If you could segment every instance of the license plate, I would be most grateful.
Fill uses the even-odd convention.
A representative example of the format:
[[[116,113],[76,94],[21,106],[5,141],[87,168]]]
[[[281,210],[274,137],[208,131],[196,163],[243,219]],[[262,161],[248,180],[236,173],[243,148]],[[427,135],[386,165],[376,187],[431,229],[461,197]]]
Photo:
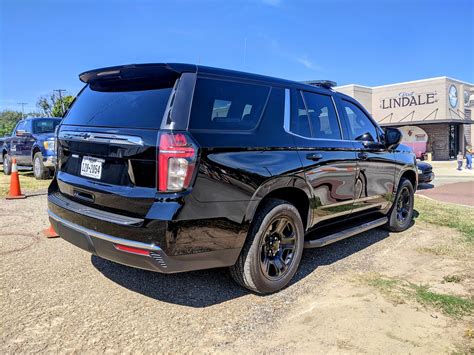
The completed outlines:
[[[101,178],[102,170],[102,166],[105,161],[103,159],[99,159],[90,157],[83,157],[81,165],[81,170],[80,175],[96,179],[100,179]]]

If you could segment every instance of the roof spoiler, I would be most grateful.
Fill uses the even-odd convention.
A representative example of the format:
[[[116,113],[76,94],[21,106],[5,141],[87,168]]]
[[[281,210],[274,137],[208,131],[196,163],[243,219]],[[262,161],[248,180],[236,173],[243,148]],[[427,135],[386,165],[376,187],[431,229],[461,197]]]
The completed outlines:
[[[330,89],[337,86],[337,83],[333,81],[329,80],[315,80],[311,81],[307,81],[303,83],[314,86],[322,87],[328,89]]]
[[[79,75],[80,80],[85,83],[90,83],[99,79],[110,80],[116,79],[116,80],[136,78],[142,78],[159,77],[168,74],[173,74],[177,75],[184,72],[196,72],[197,69],[195,65],[185,64],[175,64],[159,63],[157,64],[136,64],[108,67],[92,70],[84,72]]]

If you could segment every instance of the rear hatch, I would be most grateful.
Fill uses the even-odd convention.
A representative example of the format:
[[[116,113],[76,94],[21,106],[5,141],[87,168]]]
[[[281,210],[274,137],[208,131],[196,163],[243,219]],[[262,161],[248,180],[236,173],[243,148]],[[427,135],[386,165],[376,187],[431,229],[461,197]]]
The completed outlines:
[[[154,201],[157,191],[157,159],[160,128],[174,98],[181,73],[164,66],[145,70],[141,67],[129,67],[118,70],[98,71],[82,74],[81,79],[88,82],[66,115],[58,131],[58,172],[56,177],[59,189],[58,193],[83,204],[99,207],[104,210],[131,216],[144,217]]]

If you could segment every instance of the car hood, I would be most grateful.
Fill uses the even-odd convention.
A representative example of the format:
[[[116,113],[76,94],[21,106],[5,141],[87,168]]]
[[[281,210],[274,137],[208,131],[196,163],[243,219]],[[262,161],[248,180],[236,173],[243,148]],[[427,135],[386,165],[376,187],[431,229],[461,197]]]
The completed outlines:
[[[417,167],[422,170],[424,170],[432,168],[433,167],[429,164],[425,162],[417,162]]]
[[[412,148],[408,146],[403,144],[399,144],[397,148],[397,151],[402,152],[413,153],[413,149]]]

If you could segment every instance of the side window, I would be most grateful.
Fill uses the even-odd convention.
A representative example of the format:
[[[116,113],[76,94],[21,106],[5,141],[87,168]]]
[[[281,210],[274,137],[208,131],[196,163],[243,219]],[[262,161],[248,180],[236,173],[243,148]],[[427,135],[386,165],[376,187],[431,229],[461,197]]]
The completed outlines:
[[[375,142],[378,141],[377,130],[376,128],[370,119],[359,107],[352,103],[346,100],[342,100],[342,105],[344,110],[347,117],[349,131],[351,139],[361,141],[371,141]]]
[[[191,112],[190,129],[213,129],[236,130],[250,130],[256,127],[264,109],[270,92],[270,87],[261,85],[234,82],[228,81],[203,78],[198,78],[195,89]]]
[[[292,113],[290,123],[290,132],[305,137],[312,137],[308,114],[301,95],[299,91],[297,91],[293,101],[292,108]]]
[[[341,139],[341,134],[338,119],[335,110],[333,102],[330,96],[326,95],[307,92],[303,93],[312,130],[312,138],[333,139]]]

